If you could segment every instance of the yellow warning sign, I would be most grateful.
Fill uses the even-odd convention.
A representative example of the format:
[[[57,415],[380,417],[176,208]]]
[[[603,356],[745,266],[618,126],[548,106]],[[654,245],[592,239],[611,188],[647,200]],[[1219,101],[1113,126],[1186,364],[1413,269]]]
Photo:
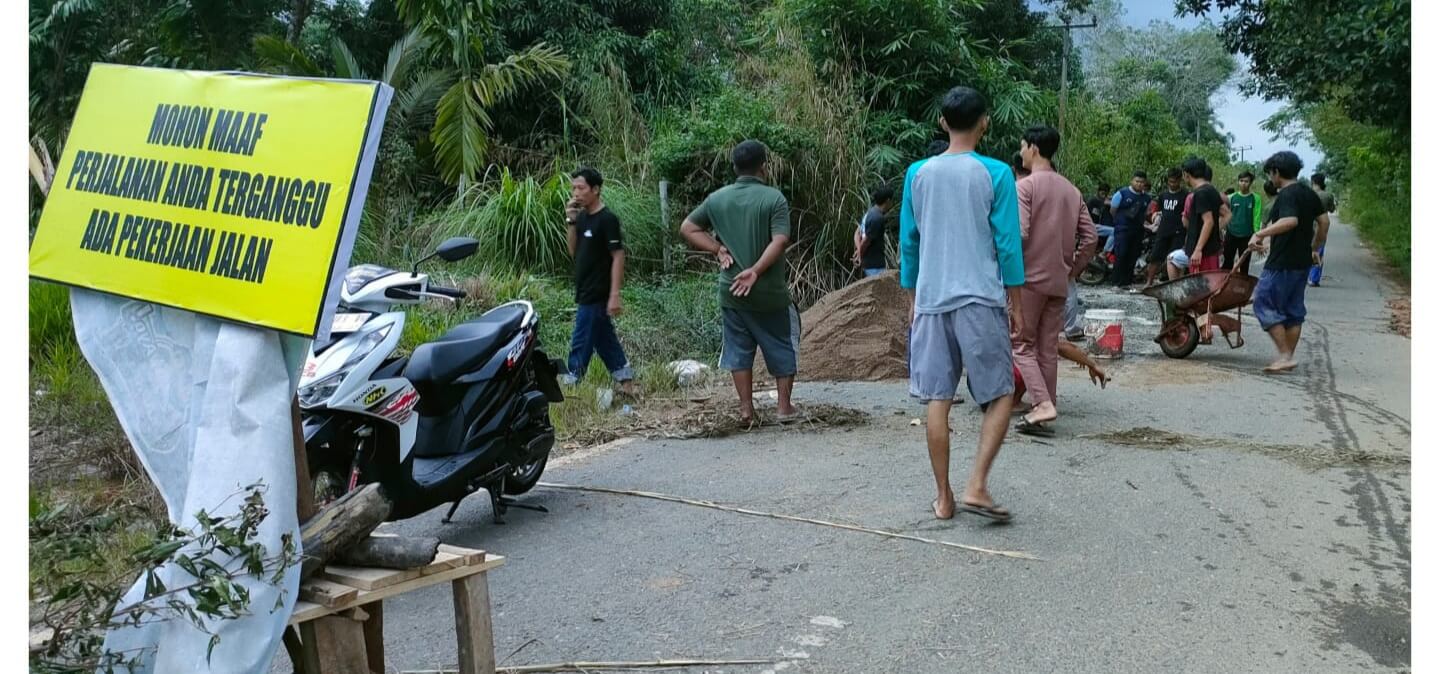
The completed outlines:
[[[390,91],[377,83],[170,70],[98,64],[92,67],[30,250],[30,272],[33,277],[139,299],[307,336],[320,334],[348,260]]]

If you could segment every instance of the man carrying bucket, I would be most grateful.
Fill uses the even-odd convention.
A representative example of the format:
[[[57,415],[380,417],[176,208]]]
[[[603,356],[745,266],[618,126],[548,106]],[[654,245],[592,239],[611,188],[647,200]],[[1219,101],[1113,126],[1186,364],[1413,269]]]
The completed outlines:
[[[1031,175],[1017,183],[1025,280],[1020,293],[1023,321],[1012,341],[1014,360],[1032,402],[1032,408],[1015,429],[1024,434],[1052,436],[1055,432],[1045,424],[1059,418],[1055,403],[1058,372],[1058,340],[1064,326],[1064,309],[1070,281],[1084,269],[1094,251],[1097,236],[1082,194],[1075,186],[1053,169],[1052,158],[1058,150],[1061,139],[1058,131],[1048,126],[1032,126],[1022,135],[1020,155]]]

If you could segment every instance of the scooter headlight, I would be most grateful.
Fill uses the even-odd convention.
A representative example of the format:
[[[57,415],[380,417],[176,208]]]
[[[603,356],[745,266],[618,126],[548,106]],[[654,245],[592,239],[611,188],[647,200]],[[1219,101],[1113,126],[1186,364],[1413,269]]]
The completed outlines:
[[[343,362],[334,373],[301,387],[298,394],[302,407],[312,407],[322,404],[332,396],[343,382],[349,371],[363,360],[382,344],[393,326],[389,325],[363,336],[344,358]],[[330,358],[341,358],[341,353],[332,351],[326,354]],[[328,369],[322,361],[321,370]]]
[[[386,325],[385,327],[365,335],[351,352],[339,369],[342,374],[357,364],[367,356],[384,341],[393,325]]]
[[[308,408],[322,404],[334,394],[343,380],[345,373],[339,372],[300,388],[298,395],[301,406]]]

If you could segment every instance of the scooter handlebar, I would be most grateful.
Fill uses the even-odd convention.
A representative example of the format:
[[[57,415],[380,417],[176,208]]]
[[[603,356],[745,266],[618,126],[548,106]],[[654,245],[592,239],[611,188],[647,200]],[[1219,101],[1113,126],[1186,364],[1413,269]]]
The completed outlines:
[[[465,291],[460,289],[434,285],[427,286],[426,292],[433,294],[439,295],[458,300],[466,298],[469,294]]]

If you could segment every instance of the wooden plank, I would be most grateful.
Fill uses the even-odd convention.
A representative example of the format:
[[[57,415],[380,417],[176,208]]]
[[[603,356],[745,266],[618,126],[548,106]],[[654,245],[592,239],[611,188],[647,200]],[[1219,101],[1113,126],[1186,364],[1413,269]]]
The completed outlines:
[[[463,558],[465,565],[483,563],[486,554],[484,550],[479,550],[454,546],[442,543],[439,547],[439,551]]]
[[[365,609],[369,612],[369,618],[362,624],[365,640],[365,650],[368,666],[372,674],[387,674],[384,652],[383,627],[383,601],[377,601],[366,605]]]
[[[491,617],[491,607],[486,574],[477,574],[458,579],[452,582],[460,674],[495,674],[496,668]]]
[[[505,557],[487,554],[485,562],[481,564],[459,567],[446,570],[427,576],[372,590],[362,590],[356,598],[346,606],[331,608],[310,602],[298,602],[288,624],[299,624],[342,611],[351,606],[359,606],[432,585],[468,576],[487,572],[504,564]]]
[[[332,581],[364,590],[376,590],[403,582],[462,566],[466,563],[464,558],[449,553],[439,552],[432,563],[424,567],[413,569],[400,570],[365,567],[354,567],[339,565],[329,565],[320,572],[320,576]]]
[[[360,590],[354,587],[319,578],[314,578],[301,583],[299,597],[304,600],[333,608],[346,605],[357,597]]]
[[[315,639],[313,644],[305,644],[304,648],[314,650],[323,669],[323,674],[370,674],[365,651],[363,625],[350,617],[331,615],[313,621]]]

